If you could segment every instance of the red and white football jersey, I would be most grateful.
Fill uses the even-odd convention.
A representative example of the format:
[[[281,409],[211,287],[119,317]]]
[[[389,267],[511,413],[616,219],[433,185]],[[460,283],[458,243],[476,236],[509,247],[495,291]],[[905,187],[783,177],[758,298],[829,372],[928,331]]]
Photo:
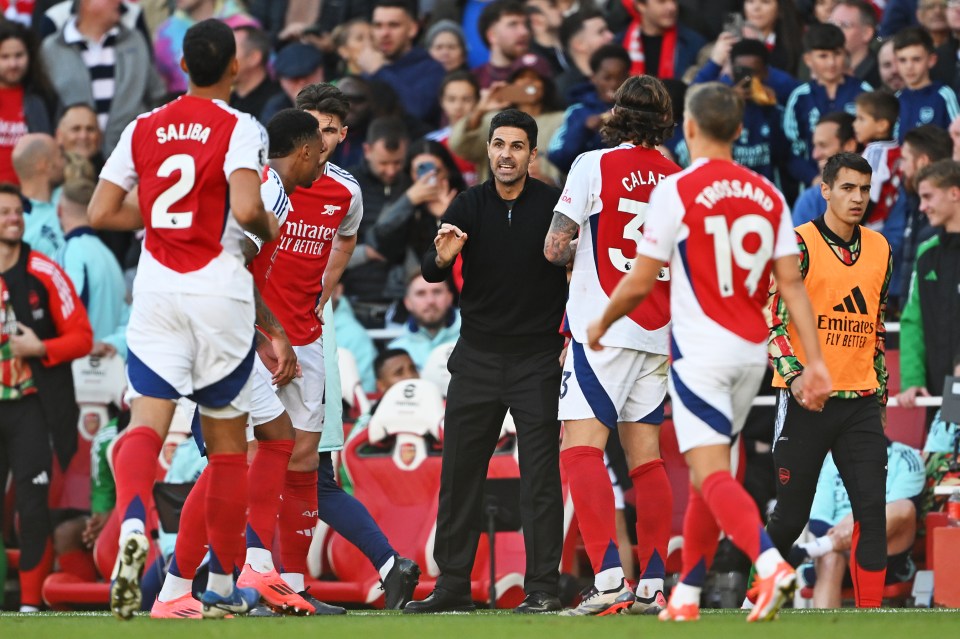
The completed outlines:
[[[864,225],[874,230],[881,231],[898,196],[901,179],[900,165],[901,149],[896,141],[881,141],[868,144],[864,150],[863,155],[872,168],[870,198],[873,205],[869,217]]]
[[[348,172],[328,162],[321,177],[308,189],[297,188],[290,196],[292,206],[279,238],[266,246],[253,261],[252,268],[257,287],[264,300],[283,326],[292,344],[297,346],[312,343],[322,334],[322,327],[314,312],[322,291],[322,277],[328,261],[335,235],[351,236],[356,234],[362,215],[362,198],[359,184]]]
[[[268,142],[266,131],[252,116],[232,109],[221,101],[183,96],[149,113],[143,114],[126,127],[117,146],[102,170],[101,177],[128,190],[139,184],[139,201],[145,227],[145,239],[133,292],[175,292],[216,295],[252,300],[252,285],[242,259],[238,225],[229,208],[229,177],[236,170],[249,169],[261,174],[267,158]]]
[[[566,321],[571,334],[578,342],[585,343],[588,324],[602,313],[620,279],[632,268],[648,215],[659,214],[648,207],[652,190],[666,176],[678,172],[680,168],[657,151],[628,144],[622,144],[616,147],[583,153],[574,163],[555,211],[580,224],[580,235],[572,273],[566,310]],[[650,296],[626,316],[613,324],[602,340],[603,345],[634,349],[662,355],[668,354],[670,308],[669,267],[665,266]]]
[[[730,161],[699,159],[684,171],[667,177],[654,189],[649,206],[653,213],[648,218],[638,252],[657,260],[671,260],[672,359],[692,355],[708,366],[724,367],[765,363],[768,328],[762,311],[767,299],[773,259],[799,254],[789,210],[782,195],[771,182],[759,175]]]

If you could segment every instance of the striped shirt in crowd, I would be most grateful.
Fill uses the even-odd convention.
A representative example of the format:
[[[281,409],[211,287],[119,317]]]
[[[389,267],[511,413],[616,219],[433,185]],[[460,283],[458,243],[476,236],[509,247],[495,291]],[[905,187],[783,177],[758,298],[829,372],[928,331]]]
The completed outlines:
[[[74,17],[64,26],[64,38],[67,44],[74,45],[80,49],[82,59],[89,71],[92,85],[92,93],[99,126],[102,131],[106,129],[111,103],[115,93],[116,40],[119,33],[119,27],[115,26],[103,36],[99,43],[88,40],[77,28],[76,18]]]

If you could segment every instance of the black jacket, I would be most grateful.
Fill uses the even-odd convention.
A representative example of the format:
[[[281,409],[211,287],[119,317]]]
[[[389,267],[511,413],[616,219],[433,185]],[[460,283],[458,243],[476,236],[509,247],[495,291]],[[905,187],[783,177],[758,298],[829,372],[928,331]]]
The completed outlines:
[[[464,191],[452,202],[442,220],[456,226],[469,236],[463,249],[463,288],[461,294],[461,336],[475,348],[504,353],[533,353],[562,347],[562,338],[559,332],[567,297],[566,270],[547,261],[543,253],[544,241],[552,220],[554,208],[560,196],[560,190],[528,176],[523,190],[514,203],[512,214],[497,193],[493,179]],[[441,269],[436,266],[436,248],[431,246],[424,256],[422,270],[426,281],[439,282],[448,278],[451,268]]]

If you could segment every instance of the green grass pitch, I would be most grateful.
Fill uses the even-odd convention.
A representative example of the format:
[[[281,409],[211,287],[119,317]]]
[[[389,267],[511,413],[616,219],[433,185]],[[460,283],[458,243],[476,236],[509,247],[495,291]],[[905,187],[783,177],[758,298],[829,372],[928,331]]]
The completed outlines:
[[[0,614],[0,637],[7,639],[55,638],[60,639],[217,639],[223,637],[243,637],[247,639],[287,639],[298,636],[349,637],[396,639],[450,638],[455,639],[606,639],[655,637],[659,639],[683,638],[702,639],[734,638],[793,639],[858,639],[956,637],[960,622],[960,610],[941,610],[886,609],[878,611],[839,610],[833,611],[786,611],[773,623],[746,624],[744,612],[703,610],[701,621],[692,623],[661,623],[656,618],[624,616],[570,619],[553,616],[519,616],[506,611],[430,616],[416,616],[370,611],[352,612],[344,617],[285,618],[277,619],[238,619],[214,621],[157,620],[141,617],[121,623],[105,613],[45,613],[37,615]]]

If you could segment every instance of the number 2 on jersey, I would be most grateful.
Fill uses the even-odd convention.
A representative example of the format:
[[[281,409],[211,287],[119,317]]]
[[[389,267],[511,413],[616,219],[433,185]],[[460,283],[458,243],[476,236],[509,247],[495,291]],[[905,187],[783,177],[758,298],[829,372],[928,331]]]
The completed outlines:
[[[748,272],[744,285],[751,296],[755,294],[761,277],[773,253],[774,229],[769,220],[758,214],[749,214],[736,219],[730,228],[724,215],[707,216],[704,220],[706,234],[713,235],[718,283],[722,297],[729,297],[734,294],[733,279],[733,264]],[[759,238],[759,245],[753,253],[744,246],[744,240],[750,234],[757,234]]]
[[[169,208],[191,192],[195,184],[196,176],[195,162],[192,156],[185,154],[175,154],[167,158],[160,166],[157,171],[157,176],[161,178],[168,178],[176,171],[180,172],[179,179],[156,198],[151,209],[151,227],[157,229],[180,229],[189,228],[192,224],[193,212],[170,212]]]

